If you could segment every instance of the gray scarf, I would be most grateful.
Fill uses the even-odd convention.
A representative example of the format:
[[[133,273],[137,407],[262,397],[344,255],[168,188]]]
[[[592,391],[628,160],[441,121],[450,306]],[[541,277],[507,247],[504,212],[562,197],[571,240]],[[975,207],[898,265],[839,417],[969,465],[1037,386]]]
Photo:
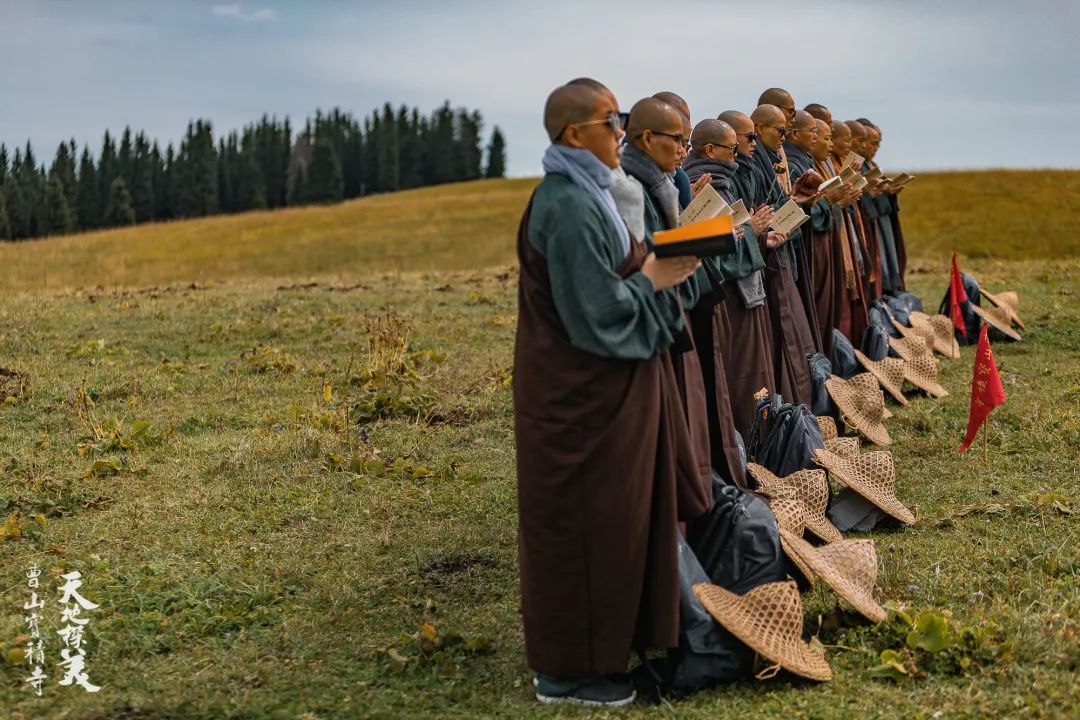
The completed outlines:
[[[646,153],[632,145],[627,145],[622,152],[622,166],[628,174],[639,181],[661,211],[666,228],[678,227],[679,222],[679,213],[678,190],[674,182],[673,173],[664,173]]]
[[[613,179],[613,184],[610,190],[619,213],[633,237],[639,240],[644,240],[645,236],[644,207],[644,198],[642,186],[636,179],[628,176],[622,167],[617,167],[611,171]]]

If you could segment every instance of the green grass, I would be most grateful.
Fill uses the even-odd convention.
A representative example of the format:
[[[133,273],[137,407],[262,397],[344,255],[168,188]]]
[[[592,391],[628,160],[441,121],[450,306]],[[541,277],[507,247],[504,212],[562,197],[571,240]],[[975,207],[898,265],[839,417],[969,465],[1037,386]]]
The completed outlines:
[[[0,518],[16,513],[23,537],[0,542],[0,716],[15,718],[124,718],[579,717],[588,713],[536,706],[524,660],[516,571],[516,502],[509,375],[515,319],[516,274],[493,259],[461,271],[386,273],[334,267],[329,278],[301,251],[249,271],[269,278],[230,279],[159,274],[129,277],[129,288],[38,292],[26,287],[0,300],[0,366],[20,370],[28,386],[15,402],[0,404]],[[806,632],[827,645],[836,680],[816,686],[781,678],[715,689],[661,710],[665,715],[696,718],[753,717],[1070,717],[1080,702],[1080,514],[1076,473],[1080,460],[1079,259],[1017,261],[974,259],[964,263],[990,290],[1018,289],[1029,330],[1021,343],[994,345],[1009,401],[991,415],[989,453],[956,454],[966,423],[973,348],[941,366],[949,398],[915,400],[891,420],[900,497],[920,510],[920,523],[900,532],[874,534],[880,558],[879,597],[949,611],[966,625],[996,624],[1013,657],[900,684],[868,676],[889,636],[860,625],[833,627],[835,599],[820,588],[805,596]],[[83,572],[85,594],[103,606],[91,616],[88,668],[100,694],[49,685],[38,700],[21,684],[27,671],[5,659],[18,652],[28,563]],[[389,310],[406,319],[411,350],[419,379],[406,384],[395,417],[360,421],[366,372],[372,365],[367,329]],[[913,245],[916,268],[910,283],[932,309],[946,284],[945,265],[936,249]],[[412,635],[423,622],[475,643],[450,649],[442,662],[421,662]],[[124,437],[138,420],[168,431],[160,441]],[[510,247],[511,220],[495,235],[475,238],[484,248]],[[125,421],[112,448],[102,423],[114,416]],[[119,472],[87,473],[101,459],[118,461]],[[639,706],[610,716],[652,717],[658,709]],[[1059,493],[1058,505],[1023,499],[1032,493]],[[917,205],[913,185],[904,220],[914,225]],[[59,642],[53,634],[48,645],[52,675]],[[434,424],[415,419],[433,401]],[[975,504],[988,511],[956,515]],[[457,206],[449,187],[440,200]]]

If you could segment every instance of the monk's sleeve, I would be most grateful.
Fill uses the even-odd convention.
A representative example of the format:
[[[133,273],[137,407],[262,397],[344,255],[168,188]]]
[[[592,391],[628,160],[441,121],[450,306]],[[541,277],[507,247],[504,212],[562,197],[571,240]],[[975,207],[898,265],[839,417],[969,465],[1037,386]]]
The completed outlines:
[[[828,232],[832,226],[832,209],[831,204],[826,200],[820,199],[812,205],[810,213],[810,221],[812,229],[818,233]]]
[[[650,279],[638,271],[623,279],[613,268],[622,263],[613,256],[617,249],[617,240],[599,211],[583,213],[573,212],[574,208],[566,208],[551,219],[547,229],[543,252],[546,256],[554,304],[574,346],[599,356],[626,359],[647,359],[665,350],[673,341],[673,332],[682,326],[663,293],[657,293]]]

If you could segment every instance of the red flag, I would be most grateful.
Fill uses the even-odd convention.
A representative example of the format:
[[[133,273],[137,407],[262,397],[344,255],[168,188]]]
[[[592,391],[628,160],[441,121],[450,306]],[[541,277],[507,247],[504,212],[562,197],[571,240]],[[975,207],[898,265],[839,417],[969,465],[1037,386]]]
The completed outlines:
[[[995,407],[1005,402],[1006,396],[1002,386],[987,334],[988,326],[982,323],[974,368],[969,418],[966,436],[959,452],[966,452],[986,418]]]
[[[960,303],[968,301],[968,299],[964,290],[962,279],[958,268],[956,251],[952,253],[950,287],[950,316],[955,328],[962,333],[966,333],[966,328],[961,310]]]

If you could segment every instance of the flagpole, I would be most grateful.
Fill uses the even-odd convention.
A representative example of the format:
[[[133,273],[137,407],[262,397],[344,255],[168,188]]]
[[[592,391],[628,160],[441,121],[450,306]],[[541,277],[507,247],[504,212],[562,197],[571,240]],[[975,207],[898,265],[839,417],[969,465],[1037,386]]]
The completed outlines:
[[[983,464],[985,467],[987,460],[988,437],[990,418],[988,415],[983,425],[982,431],[983,437]]]

